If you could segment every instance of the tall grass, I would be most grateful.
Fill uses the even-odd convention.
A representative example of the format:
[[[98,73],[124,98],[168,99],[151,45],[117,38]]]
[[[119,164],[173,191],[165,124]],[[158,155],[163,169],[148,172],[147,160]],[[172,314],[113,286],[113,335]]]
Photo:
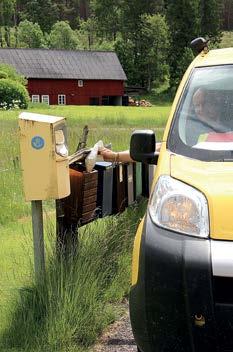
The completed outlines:
[[[78,255],[70,257],[64,261],[63,257],[50,254],[48,262],[45,282],[23,288],[20,293],[20,298],[12,315],[11,325],[5,330],[0,347],[5,350],[12,348],[27,351],[59,351],[75,345],[78,350],[93,343],[98,335],[105,326],[113,320],[116,314],[110,304],[122,298],[129,289],[130,273],[130,251],[136,226],[140,217],[145,211],[145,202],[137,208],[130,208],[120,216],[106,218],[86,226],[80,230],[79,236]],[[51,239],[53,244],[54,236],[51,232]],[[54,249],[52,245],[52,253]]]

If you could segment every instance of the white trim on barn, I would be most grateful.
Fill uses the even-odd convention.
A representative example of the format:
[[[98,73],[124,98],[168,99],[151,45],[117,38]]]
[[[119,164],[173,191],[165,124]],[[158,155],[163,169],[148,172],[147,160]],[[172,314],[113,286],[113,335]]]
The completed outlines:
[[[83,87],[84,85],[84,84],[83,80],[78,80],[78,87]]]
[[[32,95],[31,99],[32,103],[40,103],[40,96],[38,95]]]
[[[49,106],[49,95],[42,95],[41,98],[41,102],[45,104],[48,104]]]
[[[66,105],[66,95],[62,94],[59,94],[58,97],[58,105]]]

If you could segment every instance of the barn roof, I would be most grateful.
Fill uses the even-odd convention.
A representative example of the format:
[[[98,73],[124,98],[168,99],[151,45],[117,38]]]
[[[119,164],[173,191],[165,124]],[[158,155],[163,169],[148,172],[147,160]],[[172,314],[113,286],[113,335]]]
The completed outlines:
[[[107,51],[87,51],[65,50],[37,49],[26,49],[4,48],[0,50],[0,63],[12,65],[16,70],[27,78],[68,79],[107,80],[125,80],[127,79],[116,53]]]

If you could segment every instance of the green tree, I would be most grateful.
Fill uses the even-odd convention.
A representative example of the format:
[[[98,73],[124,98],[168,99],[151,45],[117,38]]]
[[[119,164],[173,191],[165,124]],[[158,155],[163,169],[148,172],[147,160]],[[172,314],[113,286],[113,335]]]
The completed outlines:
[[[57,21],[58,15],[58,11],[56,2],[52,0],[26,0],[26,4],[24,8],[23,17],[23,19],[28,19],[32,22],[34,23],[38,23],[41,28],[43,32],[46,31],[50,31],[53,24]]]
[[[169,68],[167,62],[166,62],[169,45],[169,33],[168,26],[164,17],[158,13],[154,15],[146,15],[142,16],[141,41],[141,52],[142,58],[140,71],[143,76],[142,79],[145,83],[144,84],[149,92],[151,91],[153,83],[157,86],[164,82],[168,78],[169,72]]]
[[[223,9],[223,5],[222,0],[221,1],[217,0],[200,0],[201,25],[201,32],[202,36],[206,36],[210,38],[212,44],[217,44],[220,42],[221,38],[221,25],[222,21],[221,17]]]
[[[0,44],[2,48],[4,45],[4,40],[6,45],[8,47],[12,46],[11,45],[11,27],[13,27],[14,23],[15,4],[15,0],[1,0],[0,3]]]
[[[78,42],[77,37],[75,31],[73,31],[68,23],[64,21],[61,21],[54,24],[50,33],[49,38],[49,47],[51,48],[64,49],[76,49],[78,45]]]
[[[79,18],[80,4],[80,0],[56,0],[55,2],[57,9],[57,21],[68,21],[72,29],[76,29],[78,28]]]
[[[169,56],[170,74],[170,86],[176,87],[180,80],[180,70],[177,69],[184,55],[185,49],[190,47],[190,43],[192,39],[201,35],[201,31],[200,4],[200,0],[167,0],[167,9],[166,13],[167,23],[169,23],[171,36],[171,44]]]
[[[97,24],[95,18],[91,17],[89,17],[86,21],[80,19],[79,30],[76,31],[77,37],[77,39],[79,43],[79,48],[85,49],[89,50],[93,48],[98,40],[97,33]]]
[[[181,78],[184,74],[189,65],[193,60],[194,59],[194,55],[192,49],[189,47],[185,47],[183,50],[182,54],[179,61],[177,65],[177,76]],[[177,84],[179,83],[178,81]]]
[[[121,5],[121,0],[115,0],[114,2],[111,0],[93,0],[91,4],[91,9],[94,15],[96,20],[97,28],[99,34],[102,38],[106,38],[109,40],[115,40],[117,34],[120,30]]]
[[[138,75],[137,68],[134,63],[134,43],[129,39],[122,38],[122,35],[118,35],[114,45],[114,49],[117,54],[120,61],[126,73],[128,80],[128,84],[139,84],[139,80]]]
[[[43,33],[38,23],[33,23],[27,20],[23,20],[25,21],[21,21],[18,27],[18,37],[19,45],[20,47],[33,48],[37,48],[44,47],[45,45],[45,41]]]
[[[24,76],[23,76],[20,74],[18,74],[14,67],[11,66],[6,64],[0,64],[0,70],[2,74],[2,78],[7,78],[13,81],[15,81],[25,86],[26,86],[27,82],[27,81]]]

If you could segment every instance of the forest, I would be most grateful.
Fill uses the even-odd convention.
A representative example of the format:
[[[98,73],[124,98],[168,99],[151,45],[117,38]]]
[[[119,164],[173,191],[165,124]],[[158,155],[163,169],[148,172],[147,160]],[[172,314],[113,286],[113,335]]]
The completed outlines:
[[[0,47],[27,48],[44,48],[76,50],[115,50],[128,77],[127,85],[136,85],[144,88],[148,93],[164,84],[168,84],[175,89],[188,64],[193,59],[194,54],[190,48],[190,41],[196,37],[201,36],[210,39],[210,46],[215,47],[220,43],[222,30],[233,31],[233,0],[98,0],[0,0]]]

